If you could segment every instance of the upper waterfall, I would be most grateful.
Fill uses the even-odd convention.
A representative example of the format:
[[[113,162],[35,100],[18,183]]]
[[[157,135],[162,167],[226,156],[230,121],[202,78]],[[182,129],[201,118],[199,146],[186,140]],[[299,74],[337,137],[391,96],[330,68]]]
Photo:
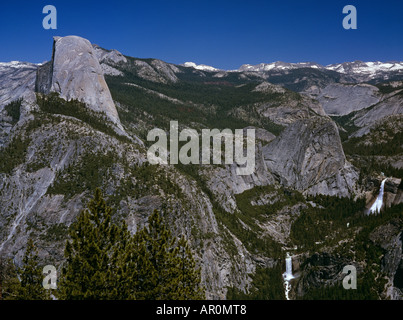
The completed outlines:
[[[369,210],[369,214],[375,213],[380,211],[383,205],[384,186],[384,185],[387,179],[384,179],[381,184],[379,194],[375,201]]]

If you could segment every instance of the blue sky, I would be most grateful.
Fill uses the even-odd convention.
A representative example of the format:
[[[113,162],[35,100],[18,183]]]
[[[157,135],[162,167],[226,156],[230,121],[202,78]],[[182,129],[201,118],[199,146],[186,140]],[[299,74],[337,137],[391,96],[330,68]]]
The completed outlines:
[[[301,1],[287,0],[265,1],[248,0],[182,1],[119,1],[59,1],[55,0],[41,1],[10,1],[2,0],[0,12],[0,62],[13,60],[41,62],[51,59],[52,36],[79,35],[107,49],[116,49],[127,55],[142,58],[157,58],[168,62],[180,64],[189,61],[225,69],[237,69],[244,63],[254,64],[277,61],[296,62],[313,61],[324,65],[354,60],[373,61],[403,60],[403,0],[368,1],[332,0],[315,0]],[[346,30],[342,28],[343,7],[349,4],[356,6],[358,18],[358,30]],[[44,15],[41,8],[50,3],[58,9],[57,30],[46,30],[41,26]]]

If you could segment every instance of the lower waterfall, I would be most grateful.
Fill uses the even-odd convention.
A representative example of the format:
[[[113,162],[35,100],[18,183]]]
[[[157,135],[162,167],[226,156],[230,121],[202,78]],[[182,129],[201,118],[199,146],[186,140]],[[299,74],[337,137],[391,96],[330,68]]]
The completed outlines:
[[[283,272],[283,276],[285,287],[285,296],[287,300],[291,300],[289,298],[289,293],[291,289],[291,288],[290,280],[295,278],[294,277],[292,273],[292,258],[287,251],[286,262],[286,270],[284,274]]]

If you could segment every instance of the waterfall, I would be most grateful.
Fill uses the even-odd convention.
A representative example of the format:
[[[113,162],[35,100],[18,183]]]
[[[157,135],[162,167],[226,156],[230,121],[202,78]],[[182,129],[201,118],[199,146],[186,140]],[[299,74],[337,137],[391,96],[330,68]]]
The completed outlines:
[[[283,276],[285,287],[285,295],[287,300],[291,300],[289,298],[289,293],[291,289],[291,288],[290,280],[295,278],[294,277],[292,273],[292,258],[287,251],[286,262],[286,270],[284,274],[283,272]]]
[[[380,212],[381,208],[382,208],[383,202],[384,186],[386,179],[384,179],[381,184],[380,191],[378,196],[373,204],[369,210],[369,213],[367,214],[377,213],[375,212]]]

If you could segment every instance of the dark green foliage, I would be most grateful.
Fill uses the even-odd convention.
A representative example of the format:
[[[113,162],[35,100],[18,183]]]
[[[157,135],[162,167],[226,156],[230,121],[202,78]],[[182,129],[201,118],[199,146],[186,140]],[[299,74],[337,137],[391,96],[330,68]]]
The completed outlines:
[[[148,225],[139,235],[140,238],[146,249],[146,257],[148,256],[151,263],[147,273],[147,277],[151,282],[148,289],[144,294],[144,298],[148,300],[165,300],[204,299],[204,292],[200,285],[200,270],[195,268],[195,263],[191,252],[186,241],[182,237],[176,245],[176,239],[172,236],[170,231],[166,228],[160,215],[156,210],[149,218]]]
[[[20,135],[15,137],[8,145],[0,149],[0,173],[10,173],[17,166],[24,162],[27,150],[30,143],[30,138],[24,138]]]
[[[104,114],[95,112],[89,109],[84,103],[74,99],[67,101],[59,97],[57,93],[51,93],[48,95],[37,94],[37,103],[42,111],[53,114],[59,114],[74,117],[88,124],[95,129],[105,133],[116,138],[122,142],[131,143],[131,140],[124,136],[118,135],[112,127],[112,125]]]
[[[342,142],[348,140],[349,135],[350,135],[359,129],[360,128],[354,125],[353,117],[356,113],[357,112],[352,112],[347,115],[341,116],[331,116],[332,119],[344,129],[346,130],[345,132],[341,130],[339,130],[339,134]]]
[[[176,262],[174,258],[177,254],[177,250],[175,247],[175,239],[172,237],[170,232],[162,222],[162,218],[156,210],[149,218],[148,225],[141,233],[140,238],[145,248],[150,264],[148,271],[148,279],[152,282],[146,293],[144,298],[148,300],[155,300],[172,299],[176,285],[175,280]]]
[[[315,196],[308,196],[306,201],[312,201],[320,206],[324,208],[323,216],[325,220],[342,220],[346,218],[352,217],[353,215],[362,211],[365,205],[365,199],[361,198],[356,200],[346,197],[338,197],[320,194]]]
[[[152,194],[159,193],[162,189],[166,195],[173,195],[178,199],[184,199],[184,196],[179,186],[172,181],[169,175],[159,166],[155,165],[151,165],[147,162],[139,166],[134,166],[127,169],[129,174],[127,179],[122,179],[113,194],[108,197],[108,202],[115,207],[119,206],[121,200],[129,196],[137,199]]]
[[[61,223],[57,223],[59,224],[54,224],[49,227],[46,231],[46,234],[41,234],[40,237],[41,240],[52,241],[60,241],[66,239],[66,237],[68,233],[68,228],[65,224]]]
[[[16,268],[12,260],[10,259],[0,258],[0,300],[11,300],[16,299],[17,295],[16,293],[20,285],[17,275]]]
[[[177,242],[165,226],[159,213],[155,211],[150,217],[147,226],[132,236],[124,222],[118,226],[112,222],[112,209],[107,206],[99,189],[96,189],[94,199],[90,201],[88,208],[80,214],[77,221],[70,228],[71,241],[67,241],[65,250],[66,262],[62,269],[58,295],[59,299],[114,299],[118,300],[129,299],[204,299],[204,290],[200,285],[200,270],[195,268],[195,262],[186,241],[182,239]]]
[[[369,157],[364,161],[355,161],[351,162],[357,167],[360,168],[360,176],[359,180],[362,181],[368,176],[380,174],[382,172],[388,177],[394,177],[403,179],[403,169],[394,167],[389,164],[381,163],[376,161],[374,157]]]
[[[399,222],[403,228],[403,203],[395,205],[385,209],[382,213],[377,215],[373,214],[366,216],[361,215],[356,218],[355,225],[362,226],[362,230],[360,232],[356,237],[357,243],[364,244],[368,239],[369,234],[377,227],[386,223],[394,219]]]
[[[214,195],[208,187],[202,176],[199,174],[196,166],[179,164],[175,166],[175,167],[188,176],[196,181],[201,190],[209,197],[213,206],[213,210],[218,221],[240,240],[250,252],[257,253],[261,252],[273,257],[281,257],[281,246],[270,237],[259,234],[262,230],[248,214],[241,211],[237,211],[234,213],[230,213],[223,209],[222,207],[216,199],[216,195]],[[230,243],[234,240],[232,238],[225,243],[228,247],[227,249],[235,252],[236,248]],[[226,234],[227,232],[225,228],[221,228],[222,234]],[[250,228],[245,228],[242,224],[241,221],[246,224]]]
[[[254,253],[262,253],[273,258],[277,258],[281,256],[282,252],[280,244],[273,240],[270,236],[261,234],[263,230],[250,218],[238,212],[231,214],[218,206],[213,207],[216,218],[220,222],[234,235],[240,240],[249,252]],[[246,228],[242,223],[242,222],[248,226]]]
[[[37,250],[35,247],[32,239],[28,239],[27,246],[23,260],[23,266],[17,269],[17,271],[20,281],[16,291],[15,299],[20,300],[43,300],[50,299],[49,291],[43,288],[42,283],[44,276],[42,273],[42,269],[39,266],[39,259],[37,254]]]
[[[334,237],[334,233],[337,229],[345,226],[347,222],[352,223],[354,217],[363,213],[366,200],[362,199],[355,200],[348,198],[342,198],[330,196],[318,195],[316,196],[309,196],[306,200],[312,201],[318,205],[317,207],[309,207],[303,210],[301,214],[293,224],[291,228],[291,238],[293,243],[303,247],[304,250],[317,248],[315,242],[336,243],[343,238],[343,234],[338,237]],[[332,236],[328,239],[331,234]]]
[[[252,275],[252,287],[250,292],[246,293],[236,288],[232,287],[228,288],[227,295],[226,299],[233,300],[285,300],[285,295],[284,284],[282,274],[282,269],[280,264],[272,268],[263,268],[259,266],[256,269],[255,274]]]
[[[285,206],[292,206],[300,202],[304,203],[306,199],[297,191],[292,191],[284,189],[276,189],[272,186],[258,186],[239,194],[235,195],[238,207],[240,211],[233,214],[219,211],[219,216],[225,224],[243,243],[247,248],[253,252],[260,252],[268,254],[272,257],[281,257],[281,248],[279,244],[266,235],[265,236],[258,234],[263,232],[256,221],[265,222],[268,216],[272,215]],[[251,202],[266,194],[274,194],[275,199],[272,204],[252,206]],[[251,230],[245,228],[237,219],[246,224]]]
[[[65,251],[66,263],[63,267],[59,285],[59,297],[62,299],[106,299],[110,298],[114,291],[116,278],[113,275],[113,269],[116,265],[116,255],[115,251],[119,244],[119,237],[120,233],[118,227],[112,223],[112,209],[106,205],[100,190],[96,189],[94,197],[88,204],[88,209],[82,211],[77,220],[71,227],[69,233],[72,241],[67,241]]]
[[[134,167],[131,172],[133,177],[139,182],[131,192],[137,191],[135,196],[139,197],[147,194],[147,192],[157,192],[161,189],[168,194],[172,194],[176,195],[181,200],[184,196],[179,186],[171,180],[171,179],[161,167],[156,165],[151,165],[147,162],[140,166]]]
[[[310,288],[308,291],[301,299],[306,300],[378,300],[379,298],[376,292],[370,286],[375,281],[367,276],[368,277],[357,279],[357,289],[345,290],[342,284],[331,286],[330,285],[317,288]]]
[[[268,118],[263,118],[262,121],[263,127],[268,131],[272,133],[277,136],[283,131],[285,127],[281,125],[275,123],[269,120],[271,119]]]
[[[166,227],[161,216],[158,211],[155,211],[149,218],[148,225],[132,237],[131,244],[134,250],[125,250],[125,252],[133,252],[134,254],[130,256],[126,256],[125,265],[129,266],[125,278],[135,283],[129,288],[133,293],[132,298],[136,299],[157,300],[190,300],[205,299],[204,289],[201,285],[200,270],[196,266],[191,250],[187,242],[183,237],[177,241]]]
[[[30,238],[27,243],[21,267],[16,267],[11,259],[10,260],[0,259],[0,300],[50,300],[50,290],[43,289],[43,280],[45,276],[42,272],[42,269],[39,265],[39,259],[37,249],[34,244],[32,239]]]
[[[353,240],[340,248],[341,255],[348,255],[355,254],[351,257],[358,261],[365,261],[364,268],[362,271],[357,273],[357,290],[347,290],[343,288],[341,283],[333,286],[327,286],[316,288],[310,288],[307,294],[300,298],[305,300],[310,299],[315,300],[319,299],[328,300],[376,300],[380,298],[380,294],[384,291],[386,283],[385,274],[381,273],[380,260],[385,253],[385,251],[370,240],[369,236],[376,228],[393,220],[395,224],[397,222],[402,230],[403,228],[403,203],[386,209],[381,214],[377,215],[364,216],[363,214],[358,214],[351,217],[351,226],[355,228],[357,232]],[[327,232],[334,232],[335,228],[333,227]],[[322,232],[319,228],[316,232]]]
[[[314,84],[318,84],[322,87],[324,83],[330,83],[339,82],[340,78],[340,74],[334,71],[330,70],[320,70],[312,68],[300,68],[288,70],[288,72],[283,74],[276,71],[268,72],[269,77],[269,81],[274,84],[278,84],[283,86],[293,91],[300,92],[306,89]],[[295,79],[300,79],[300,81],[296,82]]]
[[[169,175],[159,166],[151,165],[147,162],[139,166],[128,163],[125,157],[121,158],[115,153],[111,151],[106,153],[98,152],[86,153],[77,159],[61,171],[59,171],[53,184],[48,188],[47,193],[52,195],[59,194],[64,194],[66,198],[70,198],[77,194],[95,189],[98,186],[106,186],[110,181],[108,178],[115,170],[124,172],[124,177],[121,178],[118,184],[114,186],[114,191],[108,198],[109,203],[115,207],[120,206],[120,201],[128,196],[138,198],[158,192],[162,189],[165,193],[174,195],[179,199],[183,199],[183,195],[179,186],[172,181]]]
[[[346,154],[355,154],[365,156],[372,156],[377,155],[388,156],[392,156],[400,154],[403,152],[402,144],[403,138],[403,132],[401,131],[396,133],[390,132],[389,136],[389,140],[385,143],[386,142],[378,142],[374,139],[370,145],[366,145],[361,143],[365,137],[355,137],[351,138],[343,144],[343,148]]]
[[[270,185],[268,186],[257,186],[240,194],[235,195],[235,200],[236,198],[238,208],[240,209],[245,217],[256,218],[261,220],[270,215],[275,213],[287,205],[292,206],[300,202],[304,203],[306,201],[300,192],[296,191],[292,191],[284,189],[277,189]],[[275,199],[272,204],[262,205],[252,205],[250,201],[258,199],[258,197],[269,193],[271,193]]]
[[[190,247],[188,243],[183,236],[179,240],[177,245],[178,249],[178,254],[176,258],[177,262],[176,269],[177,267],[177,290],[178,292],[175,298],[181,300],[200,300],[205,299],[205,294],[204,289],[201,285],[200,268],[196,268],[196,263],[193,257]]]
[[[400,119],[396,118],[394,123],[387,122],[383,124],[379,124],[371,129],[370,132],[360,137],[354,137],[348,138],[348,136],[359,129],[359,128],[354,125],[354,117],[360,111],[356,111],[347,115],[338,117],[333,117],[331,118],[347,131],[346,133],[340,132],[343,143],[343,148],[346,154],[351,155],[356,155],[369,157],[378,155],[383,156],[392,156],[400,154],[403,152],[402,142],[403,140],[403,132],[396,130],[395,126],[399,124]],[[366,109],[369,111],[374,107],[374,105]]]
[[[147,250],[144,239],[142,237],[141,233],[134,234],[133,237],[129,232],[125,223],[123,223],[123,226],[120,230],[122,236],[118,249],[116,252],[117,261],[114,272],[116,279],[115,291],[113,293],[114,299],[127,300],[143,300],[147,298],[151,290],[153,290],[155,284],[151,274],[152,266],[149,253]]]
[[[375,86],[379,88],[380,93],[385,94],[389,94],[395,91],[403,89],[403,85],[397,86],[393,86],[388,82],[384,83],[380,83]]]
[[[117,156],[110,152],[105,154],[101,153],[87,153],[75,162],[72,163],[60,173],[57,176],[54,183],[48,188],[47,193],[50,194],[63,194],[69,197],[71,197],[76,194],[89,190],[95,190],[97,186],[102,186],[105,178],[107,178],[106,172],[117,162]]]
[[[168,129],[170,120],[176,120],[185,125],[197,123],[209,128],[216,128],[221,129],[228,128],[233,130],[246,127],[258,120],[260,121],[258,125],[272,132],[277,135],[283,130],[283,126],[277,125],[266,118],[262,118],[249,106],[259,102],[276,101],[281,98],[281,94],[273,93],[251,92],[259,82],[252,82],[246,83],[233,78],[233,82],[222,82],[213,77],[204,78],[202,82],[190,75],[188,70],[178,76],[183,77],[182,81],[174,84],[168,84],[156,83],[139,78],[136,74],[125,70],[125,77],[106,77],[110,89],[114,100],[118,101],[128,108],[128,111],[119,110],[120,119],[127,124],[136,123],[140,117],[147,121],[143,113],[144,111],[153,117],[152,122],[153,127]],[[241,106],[245,107],[246,113],[250,119],[244,119],[233,114],[234,109]],[[142,88],[145,88],[186,103],[180,104],[163,98]],[[141,87],[126,85],[131,82]]]
[[[8,114],[12,119],[12,123],[14,124],[18,122],[20,118],[20,109],[22,101],[22,99],[18,99],[18,100],[13,101],[4,107]]]
[[[140,86],[163,94],[170,97],[183,101],[191,101],[197,104],[202,104],[208,106],[214,105],[219,106],[224,110],[228,110],[238,106],[244,105],[256,102],[261,102],[267,100],[268,95],[260,92],[251,92],[259,82],[248,82],[236,80],[232,83],[228,81],[217,81],[217,78],[209,77],[203,78],[199,77],[197,81],[195,78],[190,79],[186,79],[187,74],[178,74],[179,77],[184,77],[178,83],[172,84],[166,84],[153,82],[145,80],[132,73],[126,71],[125,77],[105,77],[113,94],[121,90],[125,90],[128,88],[135,88],[122,83],[134,83]],[[279,95],[273,94],[273,98]],[[242,84],[244,86],[235,86]],[[121,88],[117,88],[118,84]]]

